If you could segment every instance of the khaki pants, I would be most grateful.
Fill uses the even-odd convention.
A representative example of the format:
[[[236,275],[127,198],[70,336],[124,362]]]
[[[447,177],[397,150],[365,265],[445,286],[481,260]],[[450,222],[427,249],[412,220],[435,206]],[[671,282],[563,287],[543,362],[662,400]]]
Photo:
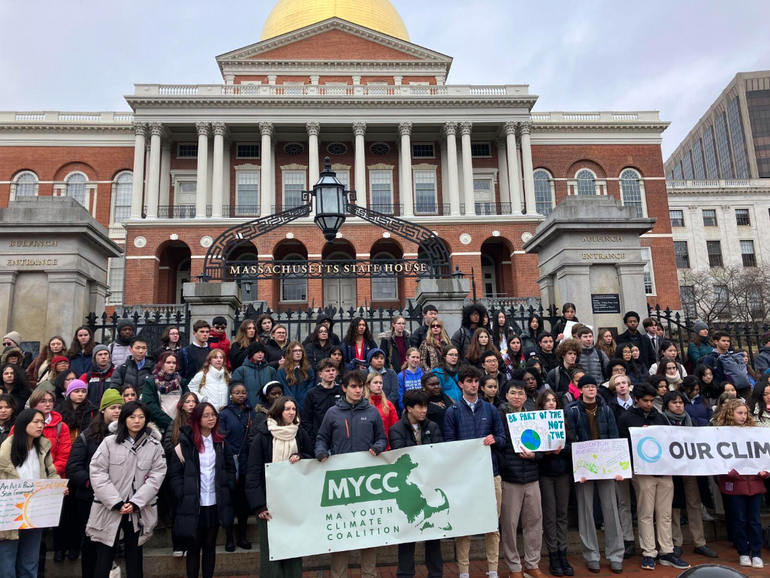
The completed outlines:
[[[701,496],[697,478],[685,476],[682,479],[684,486],[685,498],[689,529],[692,535],[695,547],[700,547],[706,545],[701,508]],[[672,532],[673,542],[675,546],[682,546],[683,542],[680,520],[681,512],[679,508],[674,508],[672,516]]]
[[[526,569],[537,569],[540,561],[543,535],[541,497],[539,483],[535,482],[524,484],[502,482],[502,501],[501,526],[504,557],[510,572],[522,572],[522,567],[517,545],[517,529],[520,518],[522,522],[524,553],[524,561]]]
[[[361,565],[361,576],[365,578],[376,578],[376,548],[360,549]],[[348,564],[349,552],[344,552],[331,553],[331,578],[346,578],[348,575]]]
[[[657,540],[660,546],[660,554],[665,555],[673,552],[672,528],[671,518],[674,489],[672,476],[663,476],[659,477],[647,475],[632,477],[637,499],[637,514],[640,545],[643,551],[643,555],[655,558],[658,554],[656,547],[656,528],[657,530]]]
[[[500,541],[499,530],[485,534],[485,542],[488,568],[488,572],[497,572],[499,561],[499,547]],[[470,562],[470,536],[463,536],[455,539],[457,561],[460,574],[468,574]],[[500,475],[494,477],[495,494],[498,518],[500,517],[502,504],[502,484]]]

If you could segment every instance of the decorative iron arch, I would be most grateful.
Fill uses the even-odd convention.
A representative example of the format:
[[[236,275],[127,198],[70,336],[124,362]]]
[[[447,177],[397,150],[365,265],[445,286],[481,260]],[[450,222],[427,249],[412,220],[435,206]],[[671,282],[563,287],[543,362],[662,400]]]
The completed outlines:
[[[310,215],[312,202],[307,204],[231,227],[219,235],[208,250],[204,260],[203,280],[224,280],[226,276],[226,268],[229,255],[241,242],[250,241],[298,219]],[[426,264],[431,278],[448,277],[451,272],[449,254],[445,246],[435,234],[425,226],[392,216],[380,213],[355,204],[355,191],[350,191],[346,205],[346,214],[363,219],[390,233],[417,244],[428,258]],[[310,199],[310,193],[305,193],[305,200]]]

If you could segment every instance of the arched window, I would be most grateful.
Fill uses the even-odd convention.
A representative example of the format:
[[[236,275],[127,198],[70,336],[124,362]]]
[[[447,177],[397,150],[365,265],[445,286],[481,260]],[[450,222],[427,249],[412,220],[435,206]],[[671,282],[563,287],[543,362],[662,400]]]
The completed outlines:
[[[577,182],[577,194],[580,196],[592,196],[597,194],[596,189],[595,176],[593,172],[587,169],[582,169],[576,174]]]
[[[307,278],[306,274],[296,272],[292,272],[281,277],[281,302],[290,301],[307,302]],[[289,265],[295,264],[300,265],[306,264],[306,259],[302,255],[294,253],[287,256],[282,260]]]
[[[643,205],[642,186],[640,176],[634,169],[626,169],[621,174],[621,197],[623,205],[633,207],[635,212],[636,217],[644,217]]]
[[[371,281],[372,297],[372,301],[394,301],[398,300],[398,281],[397,277],[384,271],[381,275],[373,276]],[[376,255],[372,258],[372,263],[382,265],[396,263],[396,259],[391,253],[383,252]]]
[[[73,173],[66,178],[66,196],[74,198],[79,203],[85,207],[86,201],[86,187],[87,177],[82,173]]]
[[[129,219],[131,207],[132,185],[133,178],[131,172],[124,172],[119,174],[115,180],[115,190],[114,205],[115,209],[114,216],[114,222],[119,223]]]
[[[15,197],[17,198],[22,197],[37,196],[38,192],[38,179],[35,173],[27,171],[19,174],[16,178],[14,183],[15,185]]]
[[[553,195],[551,175],[545,170],[539,169],[534,172],[535,195],[536,205],[536,213],[548,216],[553,210]]]

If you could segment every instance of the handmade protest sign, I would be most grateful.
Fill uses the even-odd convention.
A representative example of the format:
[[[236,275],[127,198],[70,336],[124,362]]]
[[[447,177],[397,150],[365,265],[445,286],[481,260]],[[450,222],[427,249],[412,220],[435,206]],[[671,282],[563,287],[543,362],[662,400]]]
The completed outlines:
[[[67,480],[29,479],[20,480],[14,479],[0,480],[0,531],[54,527],[58,526],[62,505],[63,495],[67,485]]]
[[[563,448],[566,442],[563,410],[546,410],[531,412],[510,413],[506,415],[508,427],[510,432],[514,450],[520,452],[522,448],[532,452],[545,452]]]
[[[589,480],[615,479],[616,475],[620,475],[625,479],[632,478],[631,463],[627,439],[607,439],[572,443],[571,448],[573,467],[574,481],[578,482],[584,477]]]
[[[295,464],[281,462],[266,465],[267,506],[272,517],[268,532],[270,559],[277,560],[403,543],[494,532],[498,524],[490,448],[477,439],[408,448],[385,452],[376,457],[367,452],[333,455],[326,461],[302,460]],[[302,491],[287,491],[287,488],[302,488]]]
[[[770,471],[770,429],[757,427],[719,427],[697,428],[665,426],[652,426],[644,428],[630,428],[635,473],[642,475],[724,475],[735,469],[741,475],[755,475],[762,471]]]

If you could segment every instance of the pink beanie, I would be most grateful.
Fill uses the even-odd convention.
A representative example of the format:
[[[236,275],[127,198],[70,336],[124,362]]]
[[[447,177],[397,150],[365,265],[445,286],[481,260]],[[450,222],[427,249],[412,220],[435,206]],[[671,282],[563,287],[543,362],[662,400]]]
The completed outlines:
[[[65,397],[69,397],[72,392],[79,389],[83,389],[87,391],[88,387],[84,381],[78,379],[74,379],[76,380],[71,381],[66,390]]]

